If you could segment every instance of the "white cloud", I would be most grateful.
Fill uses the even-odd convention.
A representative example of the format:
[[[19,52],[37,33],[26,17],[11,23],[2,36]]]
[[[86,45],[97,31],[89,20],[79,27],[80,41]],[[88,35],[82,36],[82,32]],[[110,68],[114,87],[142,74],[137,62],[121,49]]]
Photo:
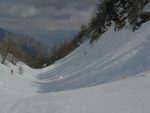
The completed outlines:
[[[33,6],[18,5],[13,5],[15,6],[11,6],[9,9],[9,13],[14,16],[25,17],[23,18],[30,17],[36,16],[40,14],[40,9],[38,9]]]
[[[45,22],[48,24],[46,24],[47,28],[51,30],[62,29],[69,29],[67,30],[71,29],[74,30],[78,30],[82,24],[86,24],[88,23],[90,18],[91,18],[91,16],[93,9],[89,9],[88,11],[81,11],[77,12],[75,11],[71,12],[73,13],[71,17],[67,19],[57,20],[52,20],[48,22],[49,21]]]
[[[9,24],[12,29],[15,25],[19,30],[20,28],[28,30],[36,29],[37,30],[58,30],[62,29],[69,30],[77,30],[80,28],[81,24],[87,24],[91,16],[94,6],[92,7],[90,7],[86,10],[79,10],[73,7],[72,5],[65,8],[59,9],[56,8],[51,6],[52,7],[46,7],[40,8],[42,7],[36,7],[36,6],[32,4],[28,4],[16,3],[17,4],[12,3],[10,4],[5,4],[5,6],[6,7],[1,7],[2,6],[4,6],[4,5],[0,4],[0,16],[1,14],[2,16],[0,20],[0,24],[4,22],[1,20],[5,20],[5,23]],[[13,22],[10,21],[14,20],[13,21]],[[8,24],[7,27],[9,27]],[[11,27],[12,24],[13,27]]]
[[[7,18],[7,20],[5,17],[6,22],[4,23],[8,22],[12,25],[12,23],[15,24],[12,26],[17,25],[15,26],[20,29],[22,27],[24,29],[36,29],[36,30],[40,29],[43,30],[41,29],[50,30],[62,30],[60,29],[69,30],[78,30],[80,28],[81,24],[87,24],[90,18],[92,13],[90,13],[94,10],[91,9],[87,11],[71,11],[67,13],[74,13],[69,17],[71,18],[63,19],[47,18],[43,17],[43,16],[36,18],[17,18],[11,19]],[[25,12],[29,12],[27,13],[23,13],[22,12],[21,17],[28,17],[32,15],[33,17],[34,11],[33,9],[33,13],[31,9],[28,9],[30,10]],[[12,12],[10,12],[14,15],[16,15],[16,9],[11,9]],[[62,11],[60,11],[60,14],[64,14],[68,12]],[[2,20],[3,19],[0,19],[0,23],[3,23]],[[10,23],[10,19],[11,21],[13,20],[13,22],[12,22]]]

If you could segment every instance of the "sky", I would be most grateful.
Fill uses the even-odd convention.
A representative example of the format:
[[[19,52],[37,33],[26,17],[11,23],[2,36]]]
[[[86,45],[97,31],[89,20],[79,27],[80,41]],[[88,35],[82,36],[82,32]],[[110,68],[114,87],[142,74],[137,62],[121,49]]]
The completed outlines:
[[[52,42],[58,41],[59,42],[63,41],[67,39],[71,39],[77,32],[82,24],[86,24],[89,20],[94,9],[95,9],[96,5],[98,2],[98,0],[0,0],[0,27],[8,30],[11,31],[19,33],[23,33],[31,36],[37,40],[47,43]]]

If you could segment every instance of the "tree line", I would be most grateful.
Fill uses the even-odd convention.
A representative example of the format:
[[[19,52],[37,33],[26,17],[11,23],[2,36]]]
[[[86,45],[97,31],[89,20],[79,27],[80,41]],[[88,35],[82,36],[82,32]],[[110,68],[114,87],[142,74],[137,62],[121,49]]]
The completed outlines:
[[[100,36],[104,33],[112,26],[114,26],[114,30],[117,31],[118,31],[122,29],[127,25],[130,26],[133,31],[137,30],[138,29],[142,26],[142,24],[150,20],[150,12],[145,12],[143,11],[145,7],[149,2],[150,4],[150,0],[104,0],[104,1],[99,3],[89,23],[87,24],[89,25],[82,25],[79,34],[76,38],[75,40],[79,39],[78,40],[82,43],[82,41],[89,38],[91,43],[100,38]]]
[[[90,40],[90,43],[92,43],[100,38],[102,34],[103,34],[112,26],[114,26],[114,31],[118,31],[123,29],[124,27],[128,25],[132,30],[133,32],[141,27],[143,23],[144,23],[150,20],[150,12],[145,12],[143,11],[145,7],[149,2],[150,4],[150,0],[103,0],[105,1],[99,3],[92,17],[87,25],[81,25],[80,30],[74,38],[69,42],[63,44],[58,48],[56,49],[55,47],[53,48],[51,56],[48,61],[49,61],[49,64],[53,63],[58,60],[62,58],[67,55],[80,45],[80,44],[84,42],[84,40]]]
[[[17,65],[18,62],[23,62],[29,66],[33,68],[42,68],[45,62],[46,62],[45,58],[48,56],[45,57],[45,53],[46,54],[44,50],[41,50],[44,48],[42,48],[37,51],[37,55],[35,56],[33,56],[25,52],[21,46],[17,45],[15,41],[14,41],[12,37],[8,36],[6,36],[0,43],[0,59],[2,64],[6,64],[6,61],[10,62],[14,65]],[[42,54],[44,56],[43,61],[41,61],[42,57],[43,56],[39,56]]]
[[[23,62],[29,66],[33,68],[42,68],[52,64],[56,61],[64,57],[70,53],[75,48],[71,42],[65,42],[58,46],[57,46],[54,44],[52,48],[46,54],[45,50],[42,49],[44,48],[39,48],[37,52],[36,56],[34,56],[30,55],[23,51],[23,49],[14,42],[16,41],[13,41],[13,38],[7,37],[8,38],[4,38],[4,40],[0,42],[0,49],[1,63],[4,64],[8,61],[15,65],[17,65],[18,62]]]
[[[16,45],[10,38],[6,38],[3,42],[0,43],[0,47],[1,61],[2,64],[5,64],[5,61],[8,60],[13,64],[16,65],[17,63],[18,62],[22,59],[23,61],[22,57],[23,59],[23,54],[21,49],[18,47]]]

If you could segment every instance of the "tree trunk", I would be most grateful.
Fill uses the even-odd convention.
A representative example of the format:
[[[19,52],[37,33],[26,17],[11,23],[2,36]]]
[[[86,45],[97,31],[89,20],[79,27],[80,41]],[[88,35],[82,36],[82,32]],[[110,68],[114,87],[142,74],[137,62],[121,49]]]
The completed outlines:
[[[8,54],[9,50],[9,48],[7,48],[6,52],[1,63],[4,64]]]

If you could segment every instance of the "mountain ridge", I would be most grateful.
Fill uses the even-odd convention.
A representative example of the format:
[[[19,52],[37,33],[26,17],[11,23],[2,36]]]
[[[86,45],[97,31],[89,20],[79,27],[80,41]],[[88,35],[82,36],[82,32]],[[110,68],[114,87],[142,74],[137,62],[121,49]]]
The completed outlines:
[[[48,46],[44,45],[44,44],[37,41],[31,37],[27,35],[23,34],[22,34],[11,32],[2,28],[0,28],[0,42],[2,42],[7,38],[8,38],[12,39],[17,46],[21,48],[22,48],[25,53],[30,55],[34,57],[36,56],[36,54],[41,47],[43,51],[44,49],[46,53],[47,52],[49,48]]]

